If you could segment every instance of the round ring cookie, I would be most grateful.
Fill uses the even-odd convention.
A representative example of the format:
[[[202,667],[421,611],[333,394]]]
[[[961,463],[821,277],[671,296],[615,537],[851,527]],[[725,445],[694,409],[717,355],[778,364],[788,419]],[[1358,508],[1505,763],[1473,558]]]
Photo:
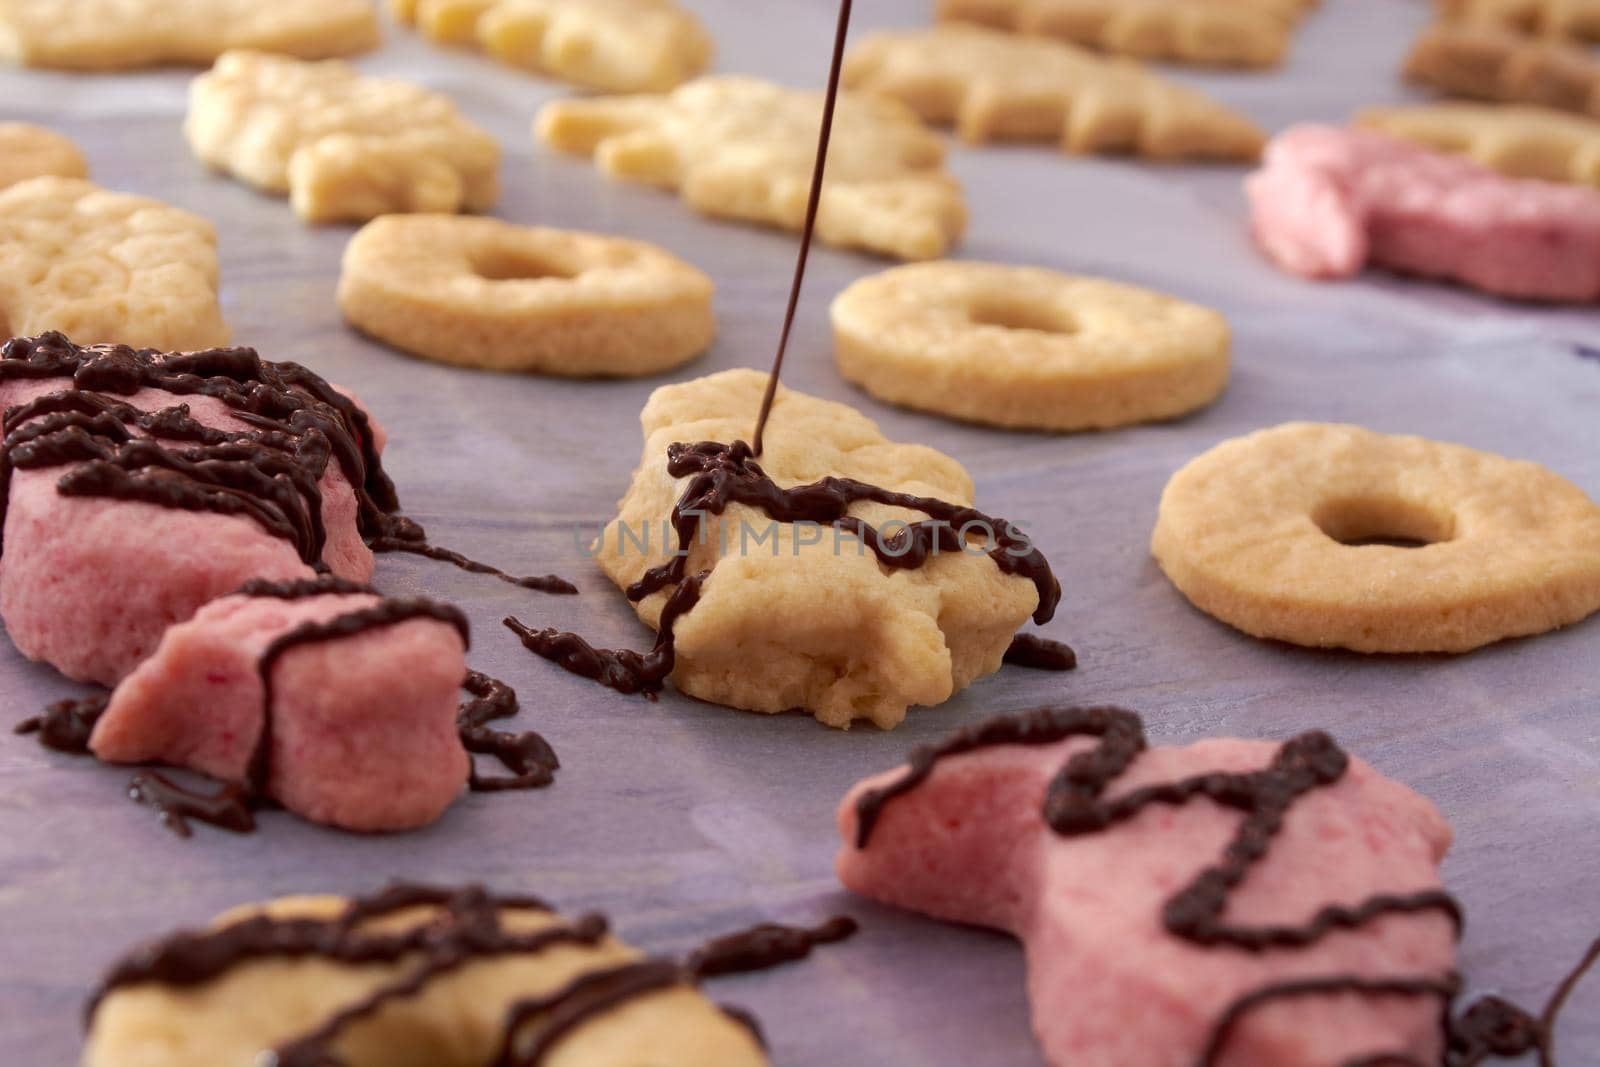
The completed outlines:
[[[1211,403],[1227,385],[1230,361],[1230,330],[1224,318],[1214,311],[1140,288],[1041,269],[968,262],[936,262],[895,268],[854,283],[836,299],[831,309],[837,360],[842,375],[881,399],[904,406],[1000,427],[1064,431],[1107,428],[1178,416]]]
[[[1390,653],[1463,652],[1509,637],[1539,633],[1578,621],[1600,608],[1600,508],[1578,488],[1540,465],[1412,436],[1388,436],[1350,425],[1290,423],[1224,442],[1196,458],[1174,475],[1163,493],[1151,548],[1162,569],[1195,606],[1252,635],[1304,645]]]
[[[444,215],[398,215],[377,218],[355,234],[344,255],[337,299],[347,319],[364,332],[405,351],[446,363],[502,370],[536,371],[572,377],[645,375],[678,366],[703,351],[714,337],[713,282],[697,268],[653,245],[608,236],[512,224],[493,219]]]
[[[87,163],[76,145],[68,138],[52,130],[28,123],[14,122],[0,122],[0,191],[29,178],[44,176],[71,178],[85,178],[88,172]]]

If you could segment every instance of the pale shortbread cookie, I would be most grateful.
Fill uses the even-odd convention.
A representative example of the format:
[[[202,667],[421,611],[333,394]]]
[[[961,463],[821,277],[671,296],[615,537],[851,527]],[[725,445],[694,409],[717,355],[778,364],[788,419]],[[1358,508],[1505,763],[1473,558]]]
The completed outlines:
[[[1436,0],[1436,5],[1442,17],[1470,23],[1489,25],[1547,37],[1563,37],[1584,40],[1600,40],[1600,0]]]
[[[636,376],[675,367],[705,350],[715,333],[712,281],[698,269],[654,245],[620,238],[449,215],[394,215],[374,220],[355,235],[345,252],[337,299],[347,319],[361,330],[406,351],[448,363],[497,369],[537,371],[567,376]]]
[[[1600,120],[1541,108],[1449,103],[1432,105],[1371,108],[1360,113],[1356,119],[1359,124],[1397,138],[1468,158],[1512,177],[1537,179],[1600,187]]]
[[[367,77],[340,61],[305,62],[256,52],[230,52],[192,83],[184,133],[200,160],[268,193],[288,194],[296,214],[308,221],[363,221],[386,213],[480,211],[490,208],[498,194],[499,145],[491,135],[462,116],[448,97],[398,79]]]
[[[29,178],[45,176],[84,178],[88,172],[87,163],[77,147],[70,139],[47,128],[21,122],[0,122],[0,191]]]
[[[303,1035],[386,984],[416,973],[423,956],[414,954],[399,963],[343,964],[313,955],[249,959],[202,985],[184,989],[150,982],[113,990],[95,1012],[80,1067],[259,1067],[266,1051]],[[536,952],[474,958],[427,981],[416,994],[387,1001],[382,1010],[347,1027],[333,1046],[343,1067],[482,1067],[496,1061],[509,1008],[518,1003],[553,994],[586,975],[642,961],[642,954],[608,935],[593,942],[562,941]],[[753,1033],[686,982],[631,998],[591,1016],[556,1040],[539,1062],[542,1067],[759,1067],[767,1062]],[[345,898],[301,895],[221,915],[212,929],[226,928],[258,915],[332,923],[346,910]],[[368,921],[355,928],[361,933],[398,933],[445,920],[441,908],[421,905]],[[528,936],[574,923],[554,912],[505,906],[499,920],[507,931]]]
[[[940,262],[899,267],[854,283],[833,302],[832,313],[836,356],[842,376],[882,399],[909,407],[1001,427],[1059,430],[1099,429],[1178,416],[1212,402],[1228,383],[1231,333],[1221,314],[1141,288],[1041,269],[966,262]]]
[[[0,0],[0,56],[30,66],[88,70],[113,70],[160,64],[208,65],[230,49],[253,49],[312,59],[353,55],[375,48],[379,39],[377,15],[371,0]]]
[[[214,229],[204,219],[150,198],[107,191],[81,179],[44,177],[23,181],[0,192],[0,336],[32,336],[57,329],[82,344],[112,342],[171,351],[208,348],[226,344],[230,335],[218,302],[219,268]]]
[[[1429,28],[1417,39],[1405,63],[1407,79],[1450,95],[1490,101],[1527,104],[1600,116],[1600,63],[1582,46],[1530,37],[1496,27],[1441,22]]]
[[[601,92],[665,92],[698,75],[709,66],[714,49],[713,40],[698,19],[674,0],[390,0],[391,9],[399,20],[414,23],[431,39],[448,43],[475,43],[504,63],[561,79],[578,86]]]
[[[900,100],[928,121],[954,125],[959,136],[970,144],[999,139],[1051,141],[1072,153],[1123,152],[1158,159],[1255,159],[1264,143],[1264,133],[1246,117],[1199,92],[1157,76],[1128,61],[1099,57],[1067,44],[955,23],[927,29],[872,35],[850,49],[842,78],[847,87]]]
[[[556,149],[591,156],[605,174],[676,190],[690,206],[706,214],[800,231],[805,217],[823,101],[821,94],[797,91],[749,77],[720,76],[697,79],[667,95],[644,95],[554,102],[539,111],[535,135]],[[816,231],[820,241],[906,259],[927,259],[941,256],[963,232],[967,215],[958,183],[944,168],[944,143],[904,105],[880,98],[842,92],[838,101]]]
[[[940,19],[973,22],[1029,34],[1052,37],[1114,53],[1148,59],[1228,67],[1271,67],[1282,63],[1296,22],[1318,0],[938,0],[937,15]]]
[[[915,569],[889,569],[847,536],[837,544],[832,530],[774,523],[762,510],[734,503],[720,516],[707,516],[687,558],[686,574],[713,567],[697,606],[677,620],[675,685],[689,696],[768,714],[802,707],[830,726],[844,727],[861,718],[887,729],[900,722],[911,704],[935,705],[999,666],[1013,636],[1039,603],[1031,581],[1004,573],[986,556],[948,550]],[[656,390],[642,412],[645,448],[632,484],[597,546],[596,560],[610,577],[624,587],[669,557],[661,532],[685,486],[665,469],[670,443],[749,440],[767,378],[755,370],[735,370]],[[955,460],[928,447],[891,443],[866,417],[849,407],[779,388],[759,465],[782,488],[837,475],[962,505],[973,501],[973,481]],[[864,502],[849,511],[873,524],[925,519],[921,514]],[[669,589],[634,605],[643,621],[657,627]],[[650,528],[648,552],[621,533],[625,526],[633,538]]]
[[[1389,653],[1464,652],[1502,639],[1538,633],[1579,621],[1600,608],[1600,508],[1575,486],[1540,465],[1416,437],[1382,435],[1356,426],[1294,422],[1223,442],[1175,473],[1163,493],[1151,548],[1165,573],[1196,607],[1252,635],[1311,646]],[[1420,548],[1368,542],[1379,539],[1424,543]]]

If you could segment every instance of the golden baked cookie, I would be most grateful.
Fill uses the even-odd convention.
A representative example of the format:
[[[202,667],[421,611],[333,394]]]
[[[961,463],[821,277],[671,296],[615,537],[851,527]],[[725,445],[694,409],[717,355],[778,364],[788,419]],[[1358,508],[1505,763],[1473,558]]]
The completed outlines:
[[[1370,108],[1358,114],[1357,123],[1385,134],[1441,151],[1465,156],[1515,178],[1532,178],[1600,187],[1600,120],[1539,108],[1452,103],[1430,105]]]
[[[44,176],[71,178],[85,178],[88,172],[87,163],[78,148],[70,139],[47,128],[21,122],[0,122],[0,191],[29,178]]]
[[[0,56],[28,66],[84,70],[115,70],[162,64],[209,65],[226,50],[252,49],[312,59],[354,55],[377,47],[379,36],[377,14],[370,0],[71,0],[0,0]]]
[[[1228,383],[1231,333],[1224,318],[1212,310],[1136,287],[1042,269],[967,262],[939,262],[898,267],[852,284],[831,307],[836,357],[842,375],[881,400],[995,426],[1065,431],[1104,428],[1175,417],[1211,403]]]
[[[676,190],[690,206],[706,214],[798,231],[804,223],[823,97],[748,77],[716,76],[697,79],[666,95],[642,95],[553,102],[541,109],[534,129],[539,140],[559,150],[591,156],[604,174]],[[944,168],[944,144],[908,107],[890,100],[844,92],[838,102],[816,230],[819,241],[905,259],[931,259],[943,254],[963,232],[967,215],[958,183]]]
[[[528,898],[493,898],[478,890],[444,891],[401,885],[364,900],[305,895],[229,911],[207,930],[177,934],[131,954],[113,968],[95,1005],[81,1067],[255,1067],[268,1062],[339,1063],[348,1067],[479,1067],[496,1062],[554,1067],[759,1067],[767,1062],[753,1029],[700,994],[688,969],[644,956],[608,935],[603,917],[588,915],[569,920]]]
[[[1548,631],[1577,621],[1600,609],[1600,508],[1577,487],[1539,465],[1417,437],[1384,435],[1350,425],[1290,423],[1224,442],[1193,460],[1171,478],[1162,496],[1151,549],[1165,573],[1196,607],[1254,636],[1311,646],[1386,653],[1463,652],[1503,639]]]
[[[1600,64],[1586,49],[1570,43],[1528,37],[1497,27],[1443,22],[1430,27],[1416,40],[1405,63],[1407,79],[1450,95],[1482,100],[1533,105],[1600,116]]]
[[[682,692],[714,703],[771,714],[801,707],[829,726],[844,727],[861,718],[888,729],[901,721],[912,704],[936,705],[1000,665],[1014,635],[1040,604],[1040,594],[1029,578],[1005,571],[983,552],[949,548],[916,567],[886,567],[863,541],[829,527],[778,521],[759,507],[733,502],[723,513],[702,518],[684,567],[689,576],[708,569],[695,606],[675,619],[676,665],[670,678]],[[645,452],[616,517],[592,550],[603,571],[620,586],[632,585],[677,548],[663,530],[688,481],[668,472],[669,444],[747,440],[757,415],[767,375],[753,370],[735,370],[656,390],[642,412]],[[786,488],[831,477],[852,478],[891,490],[963,505],[973,502],[972,480],[955,460],[928,447],[892,443],[865,417],[848,407],[779,388],[759,466],[778,486]],[[889,535],[928,516],[906,508],[862,501],[848,511]],[[640,618],[659,629],[670,589],[635,602]]]
[[[703,72],[709,66],[714,49],[712,39],[698,19],[674,0],[390,0],[390,7],[399,20],[416,24],[428,37],[447,44],[477,44],[503,63],[563,80],[580,87],[601,92],[665,92]]]
[[[450,215],[390,215],[371,221],[352,238],[344,255],[337,300],[347,319],[362,331],[406,351],[447,363],[504,370],[536,371],[567,376],[632,376],[652,373],[682,364],[706,349],[715,333],[711,280],[696,268],[654,245],[619,238]]]
[[[82,179],[39,176],[0,190],[0,336],[30,336],[57,330],[84,344],[112,342],[167,351],[201,349],[227,344],[229,335],[218,300],[219,272],[215,232],[206,220],[153,199],[105,190]]]
[[[466,119],[446,96],[397,79],[366,77],[340,61],[306,62],[255,52],[230,52],[192,83],[184,133],[192,149],[203,162],[265,192],[289,196],[295,212],[306,221],[365,220],[392,212],[486,211],[498,196],[499,145],[491,135]]]
[[[1556,38],[1562,37],[1583,40],[1600,40],[1600,0],[1436,0],[1436,6],[1442,18],[1509,29],[1521,33]]]
[[[1049,141],[1072,153],[1121,152],[1156,159],[1255,159],[1265,136],[1248,118],[1197,91],[1156,76],[1136,64],[1099,57],[1066,44],[956,23],[927,29],[871,35],[850,49],[842,77],[846,87],[900,100],[929,122],[954,125],[959,136],[970,144],[999,139]]]
[[[1296,22],[1318,0],[938,0],[937,14],[940,19],[974,22],[1023,33],[1056,38],[1122,55],[1210,66],[1261,68],[1281,64]]]

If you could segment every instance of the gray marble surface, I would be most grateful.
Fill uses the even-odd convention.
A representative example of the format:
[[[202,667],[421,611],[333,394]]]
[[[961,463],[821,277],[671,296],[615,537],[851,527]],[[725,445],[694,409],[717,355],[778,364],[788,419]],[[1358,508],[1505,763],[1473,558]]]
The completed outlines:
[[[1600,496],[1600,360],[1579,358],[1574,343],[1600,344],[1594,313],[1520,308],[1441,287],[1376,277],[1325,287],[1279,275],[1247,242],[1238,170],[1071,159],[1028,147],[954,151],[974,220],[961,255],[1095,273],[1164,289],[1223,309],[1237,331],[1234,382],[1217,406],[1174,424],[1071,437],[996,433],[886,408],[850,390],[832,369],[825,311],[832,294],[883,264],[826,248],[816,251],[790,365],[792,387],[860,405],[893,437],[939,446],[969,465],[987,509],[1029,522],[1064,580],[1067,599],[1048,633],[1077,645],[1083,668],[1067,677],[1007,670],[891,732],[827,730],[807,718],[744,715],[668,695],[657,705],[616,696],[527,655],[498,624],[506,612],[621,644],[647,640],[629,609],[577,547],[571,528],[606,520],[638,457],[637,411],[654,386],[734,366],[766,364],[777,333],[795,239],[695,218],[665,194],[603,181],[584,163],[536,150],[527,133],[535,109],[562,89],[393,30],[363,69],[403,74],[446,90],[506,143],[505,194],[495,213],[512,220],[617,232],[656,241],[702,266],[718,281],[721,337],[705,358],[658,381],[575,383],[457,371],[392,354],[343,327],[332,297],[346,228],[307,229],[280,203],[205,171],[186,151],[179,130],[187,74],[175,71],[92,77],[0,70],[0,116],[48,122],[81,141],[102,184],[162,197],[212,219],[220,232],[226,309],[237,339],[356,388],[392,430],[387,460],[407,507],[441,542],[520,570],[574,575],[584,596],[550,600],[408,557],[382,560],[377,582],[390,592],[424,591],[462,603],[475,625],[474,664],[517,685],[530,718],[558,746],[565,768],[549,792],[466,798],[429,830],[401,837],[350,837],[270,813],[259,835],[173,838],[121,795],[128,772],[47,754],[25,738],[0,740],[0,1063],[63,1067],[77,1054],[82,996],[106,962],[133,941],[244,901],[293,891],[369,889],[389,877],[482,880],[613,913],[623,934],[663,951],[759,918],[811,919],[843,908],[865,920],[863,935],[801,967],[725,983],[719,992],[765,1017],[776,1063],[796,1067],[865,1063],[1035,1067],[1018,946],[1003,936],[921,920],[848,898],[831,877],[833,805],[850,783],[965,722],[1050,701],[1115,701],[1141,710],[1161,743],[1222,734],[1282,738],[1311,726],[1328,726],[1353,750],[1436,800],[1458,832],[1445,874],[1471,915],[1460,960],[1473,986],[1538,1003],[1600,922],[1600,620],[1461,657],[1378,658],[1307,651],[1251,640],[1193,611],[1159,574],[1146,549],[1161,486],[1181,463],[1219,440],[1289,419],[1345,420],[1436,437],[1542,462]],[[1288,68],[1272,74],[1182,74],[1277,129],[1299,118],[1340,119],[1360,105],[1405,97],[1394,71],[1426,5],[1402,0],[1329,0],[1306,24]],[[830,0],[692,0],[718,31],[721,67],[820,85],[832,14]],[[0,698],[11,722],[75,688],[0,647]],[[1600,981],[1575,996],[1560,1034],[1564,1067],[1600,1064]],[[859,27],[918,24],[928,16],[924,0],[859,3]]]

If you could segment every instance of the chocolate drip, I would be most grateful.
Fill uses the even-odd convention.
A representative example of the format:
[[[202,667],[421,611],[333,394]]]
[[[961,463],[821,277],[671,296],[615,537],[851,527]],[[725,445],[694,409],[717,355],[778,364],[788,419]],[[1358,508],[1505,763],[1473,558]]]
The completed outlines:
[[[332,594],[343,595],[363,594],[378,595],[374,589],[367,585],[341,578],[331,574],[322,574],[313,578],[282,581],[257,579],[246,582],[233,594],[256,598],[269,598],[291,601]]]
[[[262,728],[248,765],[245,786],[253,796],[265,795],[269,783],[273,725],[271,671],[278,659],[289,650],[302,645],[346,638],[414,619],[429,618],[453,626],[461,636],[464,645],[470,645],[470,626],[461,611],[453,606],[422,598],[398,598],[384,600],[370,607],[355,610],[326,621],[303,623],[275,638],[260,655],[257,668],[262,681],[264,697]]]
[[[750,1011],[740,1006],[723,1003],[718,1003],[718,1007],[727,1017],[745,1028],[763,1050],[767,1050],[769,1046],[764,1030],[758,1018]]]
[[[453,916],[455,925],[450,934],[422,965],[398,979],[384,985],[342,1009],[313,1030],[276,1048],[268,1061],[271,1067],[338,1067],[343,1063],[332,1054],[330,1045],[347,1027],[380,1011],[387,1003],[417,995],[431,982],[478,960],[509,955],[534,955],[557,945],[595,945],[608,931],[607,921],[600,915],[585,915],[570,927],[560,926],[526,934],[515,934],[504,930],[497,910],[476,909]]]
[[[1017,634],[1002,659],[1005,663],[1032,669],[1051,671],[1066,671],[1076,669],[1077,657],[1075,652],[1069,645],[1030,634]]]
[[[324,543],[319,482],[330,459],[337,461],[357,496],[359,529],[369,541],[391,533],[399,524],[420,529],[394,515],[399,503],[379,460],[368,418],[350,399],[298,363],[263,361],[252,348],[227,348],[175,355],[117,345],[77,346],[57,332],[33,338],[14,338],[0,348],[0,381],[70,379],[71,387],[20,406],[6,416],[6,444],[0,455],[0,491],[6,488],[11,468],[78,464],[61,479],[62,493],[136,500],[163,506],[249,517],[275,536],[290,540],[308,563],[319,561]],[[252,430],[233,433],[202,426],[183,404],[147,414],[102,394],[129,396],[144,388],[217,399]],[[187,448],[169,448],[160,441],[188,442]],[[150,437],[134,437],[128,426],[140,427]]]
[[[180,932],[138,948],[113,966],[89,999],[84,1016],[87,1027],[106,996],[122,988],[150,983],[190,990],[218,979],[237,967],[258,960],[315,958],[350,966],[396,964],[415,956],[413,965],[359,999],[340,1008],[317,1027],[279,1046],[262,1059],[274,1067],[339,1067],[330,1045],[351,1025],[372,1016],[386,1004],[422,993],[431,982],[475,961],[506,956],[530,956],[560,944],[597,945],[609,930],[605,918],[597,915],[523,934],[506,928],[504,910],[550,911],[549,905],[534,897],[491,895],[477,885],[455,890],[399,883],[368,897],[353,899],[333,918],[277,917],[266,912],[218,929]],[[693,958],[714,963],[682,965],[671,960],[648,960],[581,974],[553,992],[514,1003],[507,1011],[502,1044],[495,1062],[502,1067],[533,1067],[569,1033],[592,1019],[641,996],[676,987],[693,988],[697,976],[753,970],[804,957],[812,945],[839,940],[855,931],[852,920],[837,918],[813,930],[765,926],[713,941]],[[419,907],[437,908],[441,914],[402,930],[364,931],[363,924]],[[759,1025],[743,1010],[722,1008],[764,1045]]]
[[[508,1014],[505,1039],[492,1067],[536,1067],[562,1039],[584,1023],[635,999],[686,984],[686,974],[678,964],[669,960],[649,960],[586,973],[547,995],[514,1003]]]
[[[128,787],[128,798],[154,809],[161,824],[181,838],[193,836],[188,820],[193,819],[236,833],[249,833],[256,829],[253,811],[257,798],[244,787],[233,783],[222,783],[213,793],[205,793],[182,786],[159,772],[143,771],[133,777]]]
[[[852,7],[852,0],[841,0],[816,151],[800,245],[779,343],[764,394],[752,437],[754,456],[761,456],[765,427],[771,412],[801,292],[820,203]]]
[[[858,926],[853,918],[837,916],[813,928],[764,923],[739,932],[714,939],[691,954],[685,966],[698,979],[765,970],[805,958],[818,945],[842,941],[856,933]]]
[[[1103,795],[1147,746],[1141,721],[1135,713],[1113,707],[1044,709],[1021,716],[991,720],[958,733],[938,746],[915,749],[902,776],[857,798],[857,848],[865,848],[886,804],[925,783],[939,760],[993,746],[1051,744],[1073,737],[1098,738],[1094,746],[1074,753],[1048,785],[1041,815],[1055,833],[1067,837],[1103,832],[1155,805],[1181,806],[1199,797],[1245,813],[1220,862],[1203,870],[1165,902],[1161,921],[1170,934],[1206,948],[1225,945],[1251,952],[1309,947],[1334,931],[1360,929],[1382,916],[1436,912],[1448,918],[1459,936],[1462,920],[1459,904],[1444,890],[1374,895],[1356,906],[1329,905],[1301,925],[1246,926],[1225,920],[1230,895],[1264,856],[1293,805],[1304,795],[1342,779],[1350,759],[1329,735],[1315,730],[1284,743],[1268,767],[1252,773],[1217,772],[1139,788],[1107,801]],[[1599,940],[1557,991],[1540,1020],[1495,997],[1477,1002],[1456,1021],[1451,1016],[1460,981],[1455,975],[1378,978],[1341,974],[1272,982],[1244,994],[1226,1009],[1211,1031],[1198,1067],[1215,1067],[1238,1021],[1262,1005],[1283,1000],[1348,993],[1370,996],[1435,997],[1440,1000],[1445,1067],[1471,1067],[1490,1055],[1515,1056],[1538,1049],[1543,1067],[1554,1067],[1550,1046],[1555,1017],[1572,987],[1600,956]],[[1386,1053],[1346,1063],[1343,1067],[1422,1066],[1405,1054]]]
[[[519,587],[555,595],[577,595],[578,589],[572,583],[556,575],[534,576],[515,576],[491,565],[473,560],[456,551],[417,540],[409,540],[399,536],[386,536],[371,541],[368,546],[375,552],[399,552],[413,554],[450,564],[466,572],[491,575],[500,580]]]
[[[105,712],[109,702],[108,693],[82,698],[66,699],[49,705],[41,715],[28,718],[19,723],[14,730],[17,735],[37,734],[39,742],[47,748],[73,755],[86,755],[90,753],[89,742],[96,724]]]
[[[180,989],[192,989],[207,984],[243,964],[257,960],[315,958],[353,966],[394,963],[411,954],[472,949],[486,951],[502,939],[484,935],[485,923],[469,921],[489,911],[497,918],[501,910],[549,911],[548,905],[534,897],[490,896],[480,886],[453,890],[400,883],[369,897],[353,899],[339,916],[326,919],[277,917],[264,913],[218,929],[178,932],[136,949],[112,967],[88,1001],[84,1020],[89,1023],[103,998],[121,988],[149,983]],[[366,933],[357,929],[361,924],[417,907],[441,907],[453,923],[441,931],[436,923],[422,924],[398,932]],[[463,919],[474,938],[451,937],[455,920]]]
[[[268,803],[274,723],[271,671],[278,659],[287,651],[306,644],[337,640],[418,618],[431,618],[455,627],[466,644],[470,641],[467,618],[453,606],[421,598],[390,599],[319,622],[305,622],[278,636],[264,650],[256,663],[263,689],[262,726],[250,756],[243,782],[222,782],[215,793],[205,793],[183,787],[157,772],[144,772],[135,777],[128,791],[131,799],[156,809],[162,824],[182,837],[191,837],[190,818],[238,832],[250,832],[256,828],[252,810]],[[292,600],[321,595],[371,592],[365,587],[327,574],[313,578],[285,582],[251,581],[238,591],[244,595]]]
[[[512,774],[493,778],[481,776],[474,766],[469,775],[469,789],[481,792],[542,788],[551,784],[560,765],[558,757],[545,739],[535,731],[512,733],[491,729],[487,723],[516,716],[519,710],[516,694],[507,684],[470,669],[462,685],[475,698],[462,705],[457,719],[460,740],[469,753],[491,755]]]
[[[675,667],[675,622],[698,603],[708,570],[682,580],[664,605],[659,622],[657,639],[650,652],[642,653],[631,650],[597,649],[577,634],[553,629],[532,630],[512,616],[504,619],[504,624],[516,634],[526,648],[570,671],[625,694],[641,693],[653,699]]]
[[[1044,557],[1013,524],[968,507],[902,493],[850,479],[832,477],[784,490],[769,478],[752,457],[748,444],[704,443],[668,446],[668,473],[690,479],[670,518],[679,544],[670,561],[650,569],[625,592],[635,602],[672,585],[678,586],[661,613],[656,644],[649,652],[597,649],[575,634],[550,629],[534,631],[512,617],[505,622],[530,650],[574,672],[626,693],[659,691],[675,664],[674,624],[697,603],[708,570],[687,578],[688,553],[706,516],[722,514],[733,503],[758,508],[777,522],[831,525],[851,533],[888,568],[917,569],[940,553],[970,551],[966,530],[982,530],[995,545],[985,552],[1003,572],[1033,581],[1039,596],[1033,620],[1041,625],[1052,618],[1062,592]],[[867,501],[919,511],[931,517],[887,535],[847,512],[853,504]]]

